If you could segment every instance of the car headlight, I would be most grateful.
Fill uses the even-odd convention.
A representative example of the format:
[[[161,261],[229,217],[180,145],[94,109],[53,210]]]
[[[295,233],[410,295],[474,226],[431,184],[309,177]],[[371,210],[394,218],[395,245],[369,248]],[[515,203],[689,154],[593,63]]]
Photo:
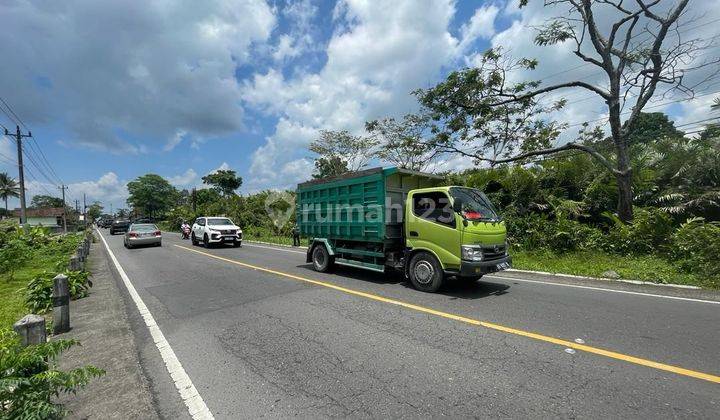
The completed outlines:
[[[220,233],[221,231],[216,229],[210,228],[209,230],[214,233]]]
[[[461,245],[461,256],[463,260],[474,261],[483,261],[483,254],[481,246],[469,245]]]

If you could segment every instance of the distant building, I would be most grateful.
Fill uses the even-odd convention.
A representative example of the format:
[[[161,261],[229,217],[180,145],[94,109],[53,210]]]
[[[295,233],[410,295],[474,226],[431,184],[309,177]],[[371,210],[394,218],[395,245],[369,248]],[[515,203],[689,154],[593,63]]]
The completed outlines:
[[[56,229],[62,226],[62,218],[64,211],[63,207],[54,207],[52,208],[40,208],[26,209],[26,213],[27,223],[32,226],[42,226],[54,229]],[[20,217],[20,209],[15,209],[13,212],[13,216],[19,219]]]

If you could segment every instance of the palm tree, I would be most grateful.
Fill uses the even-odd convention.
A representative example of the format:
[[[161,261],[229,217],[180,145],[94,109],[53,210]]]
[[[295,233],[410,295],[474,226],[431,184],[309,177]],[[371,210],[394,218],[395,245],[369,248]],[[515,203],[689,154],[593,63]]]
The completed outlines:
[[[0,198],[4,199],[5,203],[5,208],[7,214],[8,211],[8,197],[19,197],[20,190],[17,182],[5,172],[1,172],[0,175]]]

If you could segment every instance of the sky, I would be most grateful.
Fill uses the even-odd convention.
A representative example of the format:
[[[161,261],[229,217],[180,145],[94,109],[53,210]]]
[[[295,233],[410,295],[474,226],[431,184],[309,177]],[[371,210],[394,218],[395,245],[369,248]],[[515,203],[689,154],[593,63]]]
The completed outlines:
[[[454,70],[474,66],[483,50],[499,46],[514,56],[538,58],[538,69],[515,76],[555,82],[582,80],[602,85],[602,73],[580,62],[567,44],[541,48],[533,43],[534,27],[553,16],[564,15],[567,9],[546,7],[538,0],[519,10],[515,1],[392,0],[283,1],[223,0],[132,0],[116,1],[74,0],[3,0],[0,5],[0,95],[32,133],[25,164],[28,200],[35,194],[59,194],[58,184],[68,184],[68,200],[101,201],[108,208],[126,207],[126,183],[148,172],[162,175],[178,188],[201,187],[203,176],[218,169],[234,169],[244,180],[239,193],[288,188],[311,177],[314,159],[307,146],[321,129],[346,130],[361,135],[365,121],[418,111],[412,90],[434,86]],[[694,101],[673,93],[652,103],[652,111],[665,111],[683,128],[696,128],[691,122],[712,117],[708,108],[720,88],[720,78],[698,84]],[[693,0],[684,17],[683,39],[700,38],[712,44],[698,61],[719,55],[720,0]],[[571,124],[604,117],[604,103],[582,91],[565,92],[569,105],[552,117]],[[0,139],[0,170],[17,177],[15,145],[6,138]],[[447,157],[437,166],[437,170],[473,167],[473,163],[465,158]],[[704,68],[686,76],[695,85],[718,68]],[[0,112],[0,124],[13,129],[16,123]],[[560,141],[573,138],[570,131]],[[600,23],[611,21],[601,14]]]

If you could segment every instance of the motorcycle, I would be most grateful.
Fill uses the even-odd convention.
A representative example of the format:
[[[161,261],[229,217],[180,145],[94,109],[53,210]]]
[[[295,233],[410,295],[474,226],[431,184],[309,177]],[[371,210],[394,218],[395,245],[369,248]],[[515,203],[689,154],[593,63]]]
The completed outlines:
[[[184,227],[182,227],[182,238],[183,240],[191,238],[190,237],[190,227],[188,226]]]

